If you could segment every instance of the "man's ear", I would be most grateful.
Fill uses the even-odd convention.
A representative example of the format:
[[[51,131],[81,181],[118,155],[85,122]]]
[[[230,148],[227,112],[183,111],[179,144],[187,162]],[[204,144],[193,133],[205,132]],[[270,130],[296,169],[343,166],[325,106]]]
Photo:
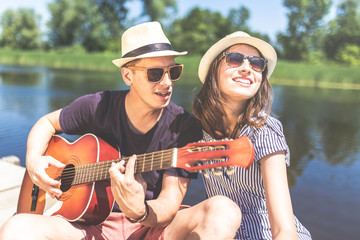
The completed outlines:
[[[121,69],[122,75],[122,77],[126,85],[130,86],[132,82],[133,74],[133,72],[128,68],[124,67]]]

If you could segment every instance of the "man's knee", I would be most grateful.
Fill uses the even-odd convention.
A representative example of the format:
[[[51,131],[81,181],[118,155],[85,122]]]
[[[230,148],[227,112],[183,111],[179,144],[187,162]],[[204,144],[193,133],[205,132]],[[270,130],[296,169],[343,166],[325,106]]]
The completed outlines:
[[[77,239],[83,237],[81,230],[77,229],[70,224],[64,219],[59,217],[53,216],[46,216],[35,214],[18,214],[13,216],[8,220],[3,225],[0,230],[0,240],[15,239],[25,239],[29,240],[48,239],[69,239],[69,235]]]
[[[24,233],[24,228],[25,228],[30,224],[26,221],[25,220],[25,216],[21,215],[14,215],[3,224],[0,229],[0,239],[21,239],[21,234]]]

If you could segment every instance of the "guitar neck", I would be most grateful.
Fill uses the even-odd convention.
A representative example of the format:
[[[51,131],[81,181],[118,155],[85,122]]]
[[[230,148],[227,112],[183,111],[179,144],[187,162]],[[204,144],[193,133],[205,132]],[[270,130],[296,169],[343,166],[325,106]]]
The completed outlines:
[[[123,158],[110,160],[106,161],[83,165],[66,169],[65,168],[63,174],[68,174],[74,176],[72,181],[72,185],[76,185],[81,184],[99,181],[111,179],[110,178],[109,170],[112,164],[125,160],[125,166],[131,157],[125,157]],[[137,155],[137,158],[135,164],[135,173],[139,173],[165,169],[170,168],[176,166],[177,153],[177,148],[173,148],[171,149],[165,150],[149,153]]]
[[[138,155],[135,164],[135,173],[139,173],[172,168],[181,168],[191,172],[201,171],[207,169],[215,170],[226,167],[234,166],[238,166],[246,168],[250,167],[254,158],[254,149],[250,140],[245,136],[235,140],[228,140],[209,142],[190,143],[183,147],[179,148],[174,148],[155,152],[142,154]],[[80,165],[68,164],[63,170],[61,174],[61,183],[67,186],[88,183],[110,179],[109,170],[112,164],[125,160],[125,166],[131,157],[124,157],[124,158],[101,161],[94,163]],[[56,147],[52,147],[50,153],[56,155],[55,151]],[[117,158],[115,153],[112,157]]]

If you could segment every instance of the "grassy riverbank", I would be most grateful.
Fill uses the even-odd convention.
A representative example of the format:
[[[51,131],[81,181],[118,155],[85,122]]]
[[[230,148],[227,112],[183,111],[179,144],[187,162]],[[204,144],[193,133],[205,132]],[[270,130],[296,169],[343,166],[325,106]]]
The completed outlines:
[[[276,68],[271,78],[272,85],[304,86],[330,88],[353,89],[360,90],[360,68],[342,66],[331,63],[290,62],[279,60]],[[113,71],[117,68],[111,62],[112,60],[120,57],[120,54],[109,53],[75,53],[69,50],[60,52],[50,51],[51,52],[35,51],[24,51],[5,49],[0,49],[0,64],[31,66],[42,66],[54,68],[91,70],[98,71]],[[201,57],[199,56],[187,56],[183,57],[179,57],[177,61],[185,64],[185,76],[192,78],[197,78],[197,67]]]

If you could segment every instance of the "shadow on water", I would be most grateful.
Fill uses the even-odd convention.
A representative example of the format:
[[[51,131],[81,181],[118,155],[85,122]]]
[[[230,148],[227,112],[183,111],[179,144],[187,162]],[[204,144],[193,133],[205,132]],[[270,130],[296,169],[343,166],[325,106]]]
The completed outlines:
[[[310,88],[282,87],[274,86],[275,100],[273,106],[273,111],[283,124],[284,130],[291,154],[291,165],[288,169],[288,176],[294,211],[298,218],[310,231],[315,239],[356,239],[360,234],[360,219],[357,214],[360,213],[360,179],[358,175],[360,168],[359,158],[360,154],[360,96],[359,91],[333,90]],[[0,157],[11,155],[16,155],[20,158],[23,166],[25,161],[26,141],[27,135],[33,125],[42,115],[66,105],[81,95],[109,89],[123,89],[127,88],[121,80],[121,73],[117,69],[113,72],[100,72],[65,70],[55,70],[41,67],[29,68],[0,65]],[[191,102],[199,88],[198,79],[193,79],[194,85],[181,84],[181,80],[175,84],[173,101],[191,112]],[[193,205],[205,198],[202,182],[200,178],[192,182],[184,203]]]

